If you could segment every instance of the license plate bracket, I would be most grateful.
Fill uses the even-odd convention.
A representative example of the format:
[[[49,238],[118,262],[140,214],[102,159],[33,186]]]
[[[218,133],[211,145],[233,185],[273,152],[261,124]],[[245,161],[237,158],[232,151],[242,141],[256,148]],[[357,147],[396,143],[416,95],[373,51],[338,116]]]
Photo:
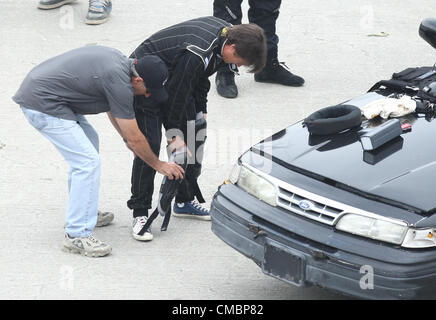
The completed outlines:
[[[300,287],[305,285],[305,257],[300,253],[275,242],[268,241],[264,247],[264,260],[262,264],[262,269],[264,273],[292,284]]]

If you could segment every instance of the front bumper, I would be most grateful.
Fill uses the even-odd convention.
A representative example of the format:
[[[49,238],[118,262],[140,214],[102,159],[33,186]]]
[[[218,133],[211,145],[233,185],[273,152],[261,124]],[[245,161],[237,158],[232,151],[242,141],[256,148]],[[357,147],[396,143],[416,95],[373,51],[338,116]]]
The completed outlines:
[[[330,226],[291,214],[282,209],[270,206],[258,200],[234,185],[229,184],[221,186],[215,195],[211,206],[212,230],[218,237],[238,251],[254,261],[267,274],[287,282],[301,287],[315,285],[348,295],[369,299],[421,299],[436,298],[436,249],[420,250],[407,250],[338,231]],[[268,217],[276,217],[273,224]]]

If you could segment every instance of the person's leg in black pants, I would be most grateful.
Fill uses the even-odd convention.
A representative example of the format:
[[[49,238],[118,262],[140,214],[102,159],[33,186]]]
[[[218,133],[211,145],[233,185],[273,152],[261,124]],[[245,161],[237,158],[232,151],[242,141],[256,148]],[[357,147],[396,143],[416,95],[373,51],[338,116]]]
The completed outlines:
[[[201,125],[195,129],[195,142],[192,147],[188,141],[188,144],[192,157],[188,158],[188,165],[185,171],[184,178],[179,187],[177,192],[173,209],[173,216],[195,218],[203,220],[210,220],[210,212],[196,201],[194,201],[195,197],[201,203],[205,202],[202,195],[197,181],[201,173],[204,145],[206,138],[206,121],[202,119],[196,121],[197,125]],[[187,131],[185,128],[185,138]]]
[[[241,6],[242,0],[214,0],[213,5],[213,15],[218,18],[222,19],[234,25],[241,24],[243,14],[242,13]]]
[[[278,45],[279,39],[276,33],[276,22],[279,15],[279,11],[281,3],[281,0],[270,0],[266,1],[262,0],[249,0],[249,4],[248,17],[250,23],[254,23],[261,27],[264,31],[267,39],[268,55],[268,60],[273,58],[277,58]]]
[[[213,7],[213,15],[230,23],[234,25],[241,24],[243,14],[242,13],[241,6],[242,0],[214,0]],[[215,79],[217,91],[221,96],[228,98],[235,98],[238,94],[238,90],[234,78],[234,74],[226,64],[218,70]]]
[[[279,39],[276,33],[276,22],[278,18],[281,0],[249,0],[249,5],[248,18],[250,23],[254,23],[260,26],[265,32],[267,38],[268,52],[267,60],[265,68],[259,73],[254,75],[254,79],[258,82],[275,83],[290,86],[301,86],[305,83],[303,78],[291,73],[288,69],[284,67],[284,63],[279,63],[278,58],[278,45]],[[241,23],[242,16],[241,7],[241,0],[214,0],[214,15],[233,24]],[[217,72],[216,81],[216,85],[217,91],[221,96],[229,98],[235,98],[238,93],[234,80],[234,75],[224,69]]]
[[[156,171],[138,157],[135,157],[133,163],[131,182],[131,198],[128,200],[127,205],[130,209],[133,209],[133,217],[148,216],[148,211],[151,207],[154,188],[154,179]],[[157,112],[151,111],[154,107],[147,98],[138,96],[139,97],[135,97],[135,113],[138,126],[141,131],[147,139],[150,146],[155,155],[159,157],[162,135],[162,122]]]
[[[270,0],[266,1],[260,0],[249,0],[249,5],[248,18],[250,23],[254,23],[260,26],[265,32],[267,39],[268,52],[266,66],[260,73],[254,75],[255,81],[259,82],[276,83],[288,86],[300,86],[304,84],[304,79],[298,76],[293,74],[282,65],[278,60],[278,46],[279,38],[276,32],[276,22],[278,18],[281,2],[281,0]]]

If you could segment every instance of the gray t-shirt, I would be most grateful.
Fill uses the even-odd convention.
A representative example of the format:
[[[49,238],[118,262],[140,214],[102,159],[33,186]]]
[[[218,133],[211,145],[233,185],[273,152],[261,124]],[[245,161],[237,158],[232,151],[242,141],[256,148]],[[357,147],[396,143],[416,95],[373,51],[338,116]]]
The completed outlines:
[[[27,108],[32,109],[57,117],[69,120],[76,120],[75,114],[95,114],[110,111],[114,117],[129,119],[135,118],[133,103],[134,96],[130,72],[133,60],[128,58],[116,49],[100,46],[88,46],[72,50],[43,62],[31,70],[12,99],[18,104]]]

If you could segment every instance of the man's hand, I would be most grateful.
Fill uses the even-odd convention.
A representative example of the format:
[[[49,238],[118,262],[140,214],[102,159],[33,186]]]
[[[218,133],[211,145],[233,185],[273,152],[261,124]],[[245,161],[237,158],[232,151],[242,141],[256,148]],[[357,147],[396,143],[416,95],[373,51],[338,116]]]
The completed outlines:
[[[181,179],[183,179],[184,170],[178,165],[174,163],[172,163],[160,161],[156,167],[155,166],[156,171],[166,176],[171,180],[176,179],[176,180]]]
[[[160,161],[151,149],[149,144],[146,138],[139,129],[135,119],[129,119],[113,118],[114,122],[113,123],[119,131],[121,136],[127,141],[126,143],[127,147],[133,151],[137,157],[141,158],[141,159],[158,172],[165,175],[170,179],[178,179],[183,178],[184,170],[178,165],[174,163],[169,163]]]

